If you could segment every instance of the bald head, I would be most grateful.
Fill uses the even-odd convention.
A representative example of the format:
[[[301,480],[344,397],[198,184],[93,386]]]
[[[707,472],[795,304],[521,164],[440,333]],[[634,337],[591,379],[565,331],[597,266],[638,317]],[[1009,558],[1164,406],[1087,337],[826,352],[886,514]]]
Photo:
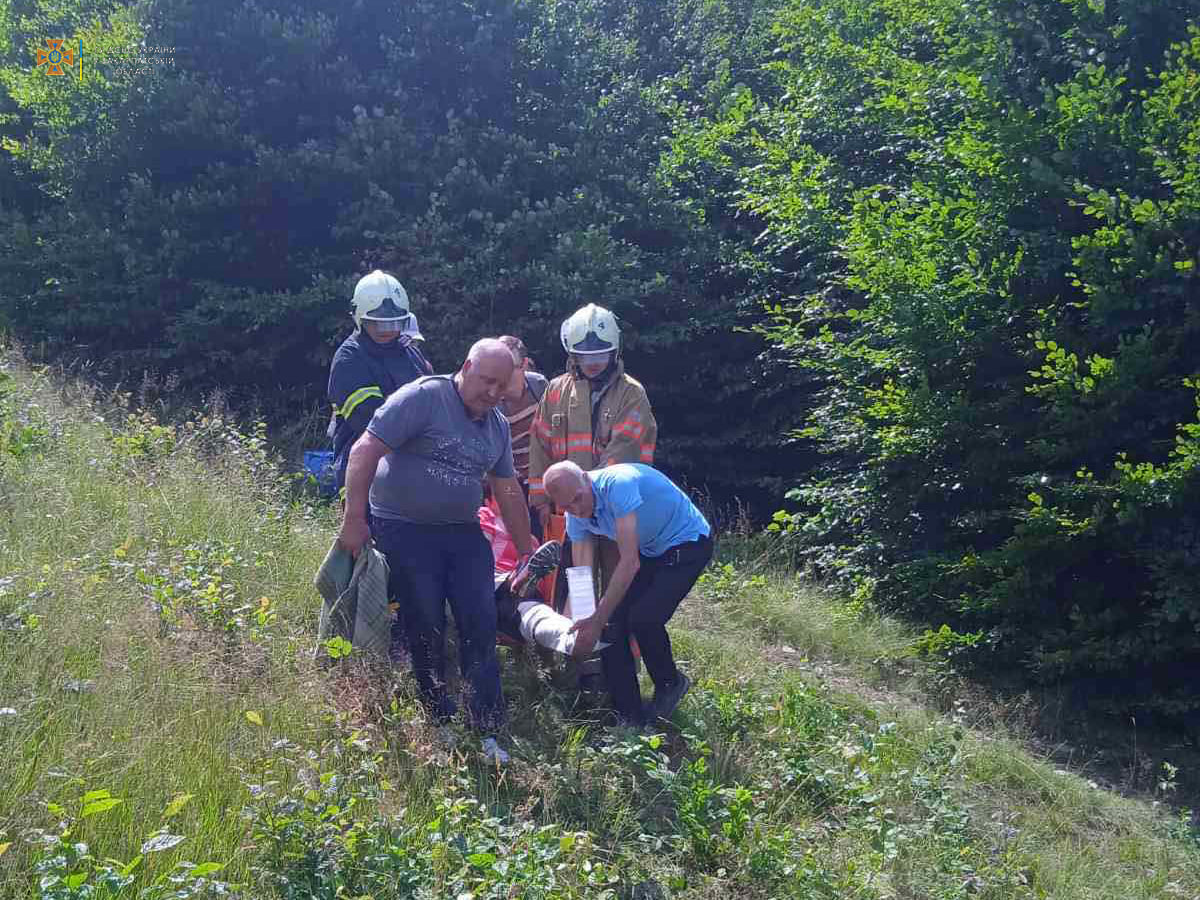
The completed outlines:
[[[497,339],[490,338],[480,340],[473,344],[455,380],[461,398],[470,415],[477,419],[481,418],[499,403],[515,366],[515,360],[509,348]]]
[[[572,461],[562,461],[549,466],[546,470],[543,477],[543,484],[548,494],[557,502],[556,492],[563,494],[572,493],[584,485],[587,479],[583,469]]]
[[[543,475],[543,483],[547,495],[556,506],[576,516],[587,517],[593,515],[594,497],[590,480],[587,475],[576,463],[569,461],[562,461],[549,466]]]
[[[510,369],[515,365],[514,355],[509,347],[498,339],[494,338],[485,338],[477,341],[473,344],[468,352],[466,362],[475,367],[488,360],[506,361]]]

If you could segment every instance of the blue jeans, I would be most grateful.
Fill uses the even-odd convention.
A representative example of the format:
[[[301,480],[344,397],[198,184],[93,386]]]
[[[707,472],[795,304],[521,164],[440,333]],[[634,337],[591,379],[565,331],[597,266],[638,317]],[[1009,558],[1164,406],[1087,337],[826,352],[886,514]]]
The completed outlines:
[[[477,523],[456,525],[420,525],[372,517],[371,526],[377,547],[385,554],[400,597],[399,617],[406,632],[415,678],[434,716],[445,721],[457,710],[445,687],[445,604],[448,599],[459,636],[461,673],[470,686],[468,706],[472,723],[486,731],[500,727],[506,718],[496,651],[497,614],[494,598],[493,555]]]

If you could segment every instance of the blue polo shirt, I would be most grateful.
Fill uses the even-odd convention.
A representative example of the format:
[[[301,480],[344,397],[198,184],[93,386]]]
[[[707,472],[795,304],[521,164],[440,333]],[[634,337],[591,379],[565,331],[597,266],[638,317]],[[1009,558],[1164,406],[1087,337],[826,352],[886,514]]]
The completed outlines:
[[[636,510],[639,555],[650,557],[661,556],[674,546],[710,536],[712,527],[683,491],[660,472],[648,465],[633,463],[615,465],[586,473],[591,482],[595,501],[592,517],[586,519],[567,514],[566,532],[572,541],[579,541],[589,534],[616,539],[616,520]]]

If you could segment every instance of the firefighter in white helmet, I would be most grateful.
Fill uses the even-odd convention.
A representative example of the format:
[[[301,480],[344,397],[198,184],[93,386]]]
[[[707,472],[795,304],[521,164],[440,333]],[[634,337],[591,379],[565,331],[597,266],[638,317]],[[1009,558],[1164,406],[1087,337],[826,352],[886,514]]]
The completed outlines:
[[[604,307],[588,304],[563,321],[559,335],[567,356],[567,372],[551,381],[540,403],[534,426],[535,439],[531,451],[530,480],[531,499],[543,506],[548,503],[541,481],[545,469],[555,462],[568,458],[587,470],[625,462],[653,463],[657,427],[643,385],[625,373],[621,353],[620,332],[615,316]]]
[[[405,289],[395,277],[379,269],[364,276],[357,282],[351,303],[351,312],[356,328],[337,349],[331,364],[327,393],[333,409],[329,431],[333,443],[336,483],[339,490],[344,486],[346,466],[350,448],[365,429],[375,411],[392,392],[418,377],[432,373],[432,368],[415,342],[423,341]]]
[[[560,331],[562,345],[567,354],[566,372],[550,382],[539,404],[531,431],[529,482],[530,501],[538,511],[545,539],[564,539],[562,516],[555,516],[543,484],[544,473],[551,464],[568,459],[587,471],[622,463],[653,463],[657,426],[644,387],[625,372],[621,354],[620,328],[612,312],[591,302],[563,321]],[[616,543],[600,537],[596,549],[601,595],[619,559]],[[593,674],[599,672],[599,657],[582,664],[580,684],[586,689],[598,688]],[[564,588],[560,584],[555,600],[559,601]]]

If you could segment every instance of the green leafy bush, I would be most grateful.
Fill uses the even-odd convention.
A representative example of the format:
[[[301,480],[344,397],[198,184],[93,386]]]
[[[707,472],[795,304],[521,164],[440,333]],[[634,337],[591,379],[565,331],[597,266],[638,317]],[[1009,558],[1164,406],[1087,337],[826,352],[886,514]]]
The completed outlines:
[[[259,767],[261,779],[247,785],[251,797],[245,810],[255,840],[257,869],[264,887],[282,898],[334,898],[375,894],[397,897],[454,896],[553,898],[615,897],[616,869],[595,858],[589,834],[523,820],[495,817],[467,792],[470,782],[461,767],[423,810],[386,814],[380,807],[391,786],[381,774],[382,759],[362,733],[351,733],[336,746],[310,756],[284,741]],[[336,766],[320,773],[309,767],[309,758],[327,758]]]
[[[28,838],[33,845],[32,871],[37,880],[33,895],[38,900],[112,900],[132,896],[129,889],[137,882],[135,874],[149,855],[168,851],[185,841],[184,836],[171,834],[163,829],[149,836],[142,845],[140,854],[127,863],[112,858],[98,859],[87,842],[78,838],[87,820],[104,815],[125,802],[103,788],[84,793],[70,808],[53,802],[47,805],[47,811],[59,821],[52,829],[33,829]],[[241,896],[240,887],[211,877],[224,869],[224,864],[213,862],[198,864],[180,860],[168,871],[136,891],[137,900],[198,900],[202,898],[236,898]]]
[[[52,436],[52,428],[44,413],[33,403],[23,399],[14,390],[11,377],[7,372],[0,371],[0,460],[5,456],[20,459],[45,449],[50,443]]]
[[[815,442],[827,461],[795,484],[773,526],[792,535],[807,565],[844,591],[957,633],[986,635],[958,659],[1063,685],[1081,702],[1108,709],[1186,714],[1200,704],[1184,673],[1200,661],[1193,623],[1200,606],[1194,571],[1198,533],[1194,347],[1200,337],[1195,269],[1200,256],[1200,170],[1196,163],[1200,45],[1193,5],[1145,0],[1119,4],[969,3],[947,0],[919,5],[843,0],[785,3],[775,20],[773,52],[760,57],[769,78],[737,91],[736,102],[710,102],[677,115],[665,173],[683,188],[703,187],[710,210],[737,232],[754,265],[773,265],[765,333],[777,353],[814,379],[813,408],[795,438]],[[715,167],[727,175],[721,184],[703,180]]]

